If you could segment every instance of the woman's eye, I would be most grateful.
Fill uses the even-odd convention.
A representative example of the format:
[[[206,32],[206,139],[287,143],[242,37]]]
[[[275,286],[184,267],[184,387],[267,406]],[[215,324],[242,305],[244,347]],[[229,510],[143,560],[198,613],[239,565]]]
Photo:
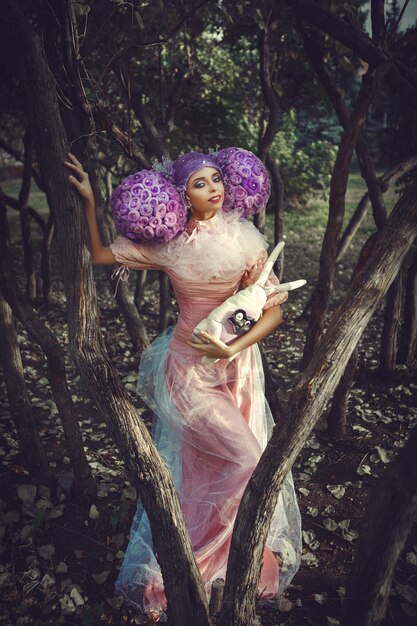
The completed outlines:
[[[194,187],[197,188],[202,188],[204,186],[204,182],[200,181],[196,183],[195,183]]]
[[[219,182],[221,181],[221,177],[219,176],[215,176],[213,179],[214,182]]]

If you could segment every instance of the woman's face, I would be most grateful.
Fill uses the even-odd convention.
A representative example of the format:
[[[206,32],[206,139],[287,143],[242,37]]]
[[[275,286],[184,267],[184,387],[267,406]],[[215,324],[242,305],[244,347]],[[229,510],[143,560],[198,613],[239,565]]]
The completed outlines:
[[[202,220],[208,219],[214,215],[218,209],[222,206],[224,198],[224,186],[221,176],[217,170],[211,167],[204,167],[191,175],[187,183],[186,189],[186,193],[191,203],[191,211],[194,218]]]

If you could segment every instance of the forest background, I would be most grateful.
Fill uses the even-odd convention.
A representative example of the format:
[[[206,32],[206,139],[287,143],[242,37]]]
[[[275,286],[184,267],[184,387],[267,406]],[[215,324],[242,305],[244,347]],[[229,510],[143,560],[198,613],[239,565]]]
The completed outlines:
[[[1,0],[0,109],[1,186],[0,343],[2,362],[0,548],[1,624],[77,624],[146,623],[113,595],[113,586],[124,551],[138,492],[152,522],[167,590],[170,625],[336,624],[412,624],[417,615],[417,490],[416,394],[417,272],[416,238],[417,55],[416,2],[213,1],[37,0],[33,2]],[[267,211],[255,220],[271,242],[286,239],[286,257],[276,269],[286,280],[306,276],[309,288],[290,296],[284,325],[264,345],[269,400],[278,426],[246,492],[236,525],[226,583],[208,608],[171,481],[147,434],[153,417],[134,395],[135,373],[141,351],[175,316],[175,303],[165,277],[139,271],[113,295],[112,271],[91,270],[82,206],[70,188],[62,163],[69,149],[86,165],[96,194],[104,241],[116,237],[108,209],[112,189],[125,175],[190,149],[209,150],[232,145],[255,151],[270,170],[273,193]],[[304,549],[301,570],[278,607],[256,604],[256,589],[265,535],[283,475],[293,466],[303,519]]]

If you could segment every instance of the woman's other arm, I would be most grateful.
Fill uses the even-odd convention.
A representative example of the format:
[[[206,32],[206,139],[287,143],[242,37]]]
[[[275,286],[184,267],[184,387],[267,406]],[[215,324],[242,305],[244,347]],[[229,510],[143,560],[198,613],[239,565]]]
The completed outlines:
[[[199,344],[190,342],[187,344],[197,349],[203,356],[215,358],[230,358],[234,356],[239,352],[262,340],[280,325],[283,321],[281,309],[281,305],[276,305],[264,310],[262,316],[249,331],[228,345],[205,332],[201,332],[201,335],[208,343]]]
[[[72,171],[74,175],[69,175],[69,181],[81,196],[83,200],[90,238],[90,243],[92,259],[93,264],[110,265],[116,264],[116,260],[110,247],[104,246],[101,240],[97,222],[95,200],[87,172],[84,171],[82,165],[72,153],[68,154],[69,160],[64,162],[65,166]]]

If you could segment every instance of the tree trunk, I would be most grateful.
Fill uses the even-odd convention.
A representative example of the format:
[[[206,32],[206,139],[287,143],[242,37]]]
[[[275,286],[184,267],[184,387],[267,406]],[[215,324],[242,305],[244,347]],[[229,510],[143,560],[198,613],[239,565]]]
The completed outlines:
[[[0,220],[0,290],[15,316],[39,345],[45,354],[48,366],[47,375],[58,410],[64,432],[66,445],[74,473],[75,486],[75,495],[80,501],[91,500],[96,494],[96,484],[91,472],[84,450],[84,444],[66,379],[65,362],[64,353],[56,338],[42,322],[27,302],[18,291],[16,278],[13,272],[8,243],[6,238],[7,226],[5,211],[1,211]]]
[[[358,350],[355,348],[347,365],[334,394],[330,410],[327,419],[327,433],[329,437],[340,439],[345,436],[346,432],[348,402],[353,380],[356,370],[358,358]]]
[[[69,151],[55,93],[56,85],[47,65],[40,40],[15,2],[6,0],[5,4],[11,19],[10,24],[15,40],[19,42],[19,51],[24,54],[25,68],[23,82],[28,86],[27,95],[34,128],[40,167],[48,187],[48,195],[55,213],[58,239],[68,310],[70,351],[78,366],[81,376],[92,395],[100,412],[109,425],[113,437],[131,473],[139,478],[137,485],[152,528],[155,550],[158,555],[168,601],[168,618],[172,626],[208,626],[210,622],[206,595],[183,518],[179,502],[171,476],[158,454],[149,434],[110,363],[100,332],[96,295],[87,243],[85,222],[80,199],[70,187],[62,164]],[[183,572],[181,576],[172,575],[179,571]]]
[[[92,146],[91,136],[95,134],[95,128],[91,128],[92,115],[87,116],[81,105],[75,105],[75,110],[70,112],[66,109],[61,107],[61,111],[68,139],[71,143],[78,137],[89,137],[89,143],[83,140],[79,149],[81,152],[83,145],[85,157],[80,154],[79,158],[84,164],[89,174],[90,181],[96,201],[97,218],[102,239],[104,245],[109,245],[117,236],[113,225],[109,218],[106,205],[103,198],[94,164],[97,160],[97,153],[92,159],[88,152],[88,145]],[[114,296],[125,323],[127,331],[135,351],[139,356],[150,343],[146,329],[134,302],[133,297],[126,283],[120,281],[116,290],[116,283],[112,280],[113,268],[106,265],[104,269],[109,284],[109,288]],[[88,108],[88,104],[85,100],[84,107]],[[93,149],[97,152],[97,146]]]
[[[401,264],[417,233],[417,181],[415,181],[399,201],[378,238],[369,259],[353,281],[344,301],[332,317],[327,331],[306,369],[296,380],[291,398],[282,422],[274,429],[273,434],[245,490],[234,527],[222,608],[217,626],[249,626],[255,622],[255,602],[263,552],[272,515],[282,482],[303,446],[337,385],[350,357],[375,309],[399,270]]]
[[[281,121],[281,112],[280,101],[273,84],[271,74],[271,51],[269,42],[271,14],[267,17],[266,28],[260,33],[258,45],[260,65],[260,82],[267,112],[266,128],[261,133],[258,142],[258,154],[261,161],[267,163],[269,156],[269,152],[276,135],[279,130]],[[261,232],[264,233],[266,222],[266,207],[262,211],[254,216],[254,223]],[[271,170],[271,175],[275,171],[275,191],[282,191],[284,185],[279,185],[279,172],[275,165],[275,170]],[[275,201],[278,202],[282,199],[277,195]],[[276,208],[277,212],[279,208],[277,204]],[[280,226],[276,224],[275,229]]]
[[[49,304],[51,288],[50,266],[51,248],[54,232],[54,215],[51,213],[48,218],[46,226],[43,235],[41,254],[41,282],[43,302],[46,306]]]
[[[337,247],[344,216],[346,188],[353,150],[366,119],[367,112],[374,93],[378,77],[373,75],[369,72],[363,77],[361,87],[348,125],[343,135],[338,151],[332,177],[330,190],[328,223],[324,234],[317,285],[313,293],[311,303],[311,316],[308,328],[302,363],[302,367],[305,367],[315,351],[325,324],[326,313],[333,284],[335,270]]]
[[[134,300],[136,308],[140,311],[142,306],[142,302],[144,295],[144,291],[148,275],[147,270],[138,270],[137,272],[135,290],[134,296]]]
[[[159,272],[159,288],[160,304],[159,327],[159,332],[163,332],[169,325],[175,321],[175,314],[172,307],[171,300],[171,293],[169,279],[167,275],[163,272]]]
[[[402,303],[402,273],[401,269],[387,293],[383,328],[381,341],[380,362],[380,368],[382,372],[387,373],[392,372],[395,368],[397,360],[397,354],[398,338],[400,327]]]
[[[384,475],[374,486],[365,516],[365,521],[362,527],[355,557],[348,581],[342,626],[378,626],[384,619],[396,565],[417,514],[417,429],[413,429],[405,447],[399,452],[398,456],[386,470]]]
[[[31,236],[31,217],[29,213],[29,197],[31,182],[33,145],[31,131],[27,130],[24,137],[24,162],[21,188],[19,194],[19,207],[25,270],[26,276],[26,296],[29,301],[34,301],[37,295],[36,284],[36,277],[34,267],[33,250]]]
[[[407,365],[411,365],[415,356],[417,345],[417,254],[415,251],[413,261],[408,270],[406,284],[406,293],[404,309],[404,316],[402,333],[399,354],[397,359],[398,363],[403,363]]]
[[[285,207],[284,200],[284,187],[278,166],[272,157],[268,154],[266,160],[266,164],[271,174],[272,182],[274,206],[274,245],[276,246],[279,242],[283,240],[284,232],[284,211]],[[276,264],[276,272],[280,280],[282,279],[284,271],[285,250],[283,250]]]
[[[345,436],[346,426],[346,420],[349,396],[352,383],[355,373],[358,357],[358,351],[356,348],[353,352],[333,397],[331,408],[327,417],[327,428],[329,436],[339,438]],[[378,238],[378,233],[373,233],[365,243],[362,249],[356,266],[352,275],[352,280],[362,268],[367,260]]]
[[[12,418],[16,428],[18,441],[22,457],[23,464],[34,478],[42,484],[53,484],[53,475],[50,467],[33,417],[31,404],[24,378],[23,368],[14,320],[10,307],[0,293],[0,354]]]

